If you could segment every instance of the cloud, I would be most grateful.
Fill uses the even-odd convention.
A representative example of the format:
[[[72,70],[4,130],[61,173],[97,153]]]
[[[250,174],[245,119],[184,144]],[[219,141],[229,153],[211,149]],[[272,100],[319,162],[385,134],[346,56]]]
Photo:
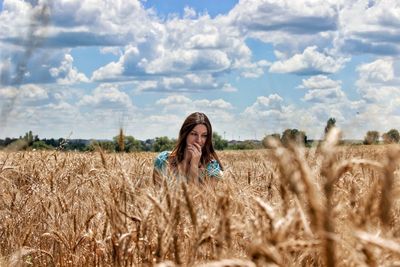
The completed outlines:
[[[1,88],[0,89],[0,95],[2,98],[9,99],[16,98],[16,97],[20,98],[20,100],[30,101],[43,100],[48,98],[48,94],[46,90],[43,88],[37,85],[33,84],[26,84],[24,85],[23,85],[18,88],[9,86]]]
[[[249,115],[251,117],[267,117],[271,114],[282,114],[284,109],[285,109],[283,98],[277,94],[272,94],[267,97],[263,96],[259,96],[254,104],[249,107],[246,108],[244,112],[245,115]]]
[[[225,83],[222,88],[222,91],[227,92],[237,92],[238,90],[237,88],[233,86],[229,83]]]
[[[215,49],[208,50],[188,49],[184,48],[181,44],[165,43],[159,43],[161,39],[169,38],[161,36],[158,37],[154,35],[152,38],[148,36],[145,42],[141,43],[137,46],[126,46],[124,53],[117,62],[112,62],[107,65],[102,67],[94,72],[92,78],[94,80],[102,80],[134,77],[144,75],[173,75],[189,73],[208,73],[221,72],[230,68],[232,63],[227,53],[221,50]]]
[[[205,99],[193,100],[185,96],[179,95],[171,95],[165,98],[159,99],[156,103],[156,105],[163,106],[164,111],[177,110],[181,110],[187,112],[200,110],[217,112],[218,110],[223,111],[234,109],[233,108],[232,104],[222,99],[211,100]]]
[[[399,41],[400,31],[400,2],[396,0],[387,0],[383,1],[369,1],[367,5],[364,1],[348,1],[343,7],[340,12],[339,22],[341,26],[339,30],[339,34],[335,44],[338,49],[346,53],[355,54],[360,54],[367,53],[379,55],[399,55],[400,51]]]
[[[89,80],[73,66],[70,54],[70,48],[86,46],[122,46],[140,39],[146,34],[152,23],[156,23],[156,18],[153,18],[151,12],[144,9],[139,1],[134,0],[126,1],[93,1],[89,0],[79,1],[75,0],[69,1],[57,1],[47,7],[48,13],[51,18],[51,23],[46,23],[46,17],[40,13],[44,2],[15,0],[6,0],[3,4],[3,8],[0,14],[0,41],[2,53],[2,61],[8,60],[12,63],[2,70],[8,73],[8,77],[2,78],[1,83],[5,85],[24,83],[49,83],[58,82],[64,84],[70,84],[76,82],[85,82]]]
[[[129,95],[121,91],[116,85],[108,84],[102,84],[95,89],[94,89],[92,94],[83,96],[81,100],[78,104],[81,107],[88,107],[107,110],[109,109],[116,110],[127,110],[133,108],[133,105]]]
[[[298,1],[294,2],[289,0],[279,1],[268,0],[264,1],[247,0],[245,1],[240,1],[230,13],[230,15],[236,23],[242,27],[247,31],[261,31],[270,32],[279,31],[291,34],[314,34],[325,31],[332,31],[337,29],[337,10],[332,1]]]
[[[193,101],[189,98],[182,95],[173,95],[171,96],[167,96],[169,97],[162,99],[158,99],[160,100],[156,101],[156,105],[161,105],[165,106],[170,105],[180,105],[185,104],[183,105],[189,104]]]
[[[145,33],[146,27],[151,19],[152,14],[145,10],[140,1],[134,0],[125,1],[119,0],[110,2],[106,1],[76,0],[71,1],[56,1],[48,6],[51,19],[51,24],[44,35],[46,39],[42,45],[49,47],[66,47],[89,46],[109,46],[124,45],[128,40],[136,39],[135,33]],[[35,9],[40,9],[41,5],[33,5],[26,1],[18,0],[5,0],[3,4],[3,11],[0,17],[0,22],[7,22],[10,26],[5,29],[4,33],[5,39],[15,44],[20,44],[27,41],[27,36],[18,32],[12,31],[18,26],[23,29],[29,27],[29,22],[31,15]]]
[[[214,109],[228,110],[233,109],[233,108],[232,104],[222,99],[212,100],[204,99],[202,100],[197,100],[193,101],[194,106],[199,108],[206,109]]]
[[[320,103],[323,102],[336,102],[346,98],[346,96],[343,91],[339,88],[331,88],[333,89],[328,89],[320,90],[320,89],[308,91],[303,98],[303,100],[307,101]]]
[[[62,61],[60,66],[58,68],[56,67],[50,68],[50,73],[52,77],[57,79],[57,83],[62,84],[72,84],[82,82],[89,82],[89,79],[82,73],[78,72],[78,70],[74,67],[73,66],[73,58],[70,54],[66,54],[63,61]]]
[[[73,59],[67,50],[50,50],[43,48],[38,48],[30,52],[26,50],[18,48],[5,46],[3,52],[4,60],[0,69],[1,73],[1,77],[0,84],[7,85],[30,84],[28,83],[41,84],[51,83],[68,84],[72,84],[82,82],[89,82],[89,79],[73,65]],[[28,52],[32,54],[27,55]]]
[[[307,79],[303,79],[300,88],[313,89],[329,89],[336,88],[341,86],[341,81],[335,81],[328,78],[327,76],[323,75],[317,75],[311,77]]]
[[[193,8],[186,6],[184,8],[184,16],[182,16],[186,19],[195,18],[197,14],[196,15],[196,11]]]
[[[311,75],[329,73],[334,73],[341,69],[347,60],[342,58],[336,59],[328,55],[318,52],[316,45],[311,47],[307,47],[302,54],[297,54],[290,58],[286,60],[282,60],[274,62],[271,66],[269,70],[270,72],[279,73],[293,73],[301,75]]]
[[[302,85],[298,87],[301,88],[308,89],[305,95],[302,99],[309,102],[322,103],[327,103],[329,102],[334,103],[343,102],[347,102],[348,100],[346,96],[341,87],[341,81],[335,81],[330,79],[324,75],[316,75],[318,76],[313,76],[307,79],[302,79]]]
[[[262,1],[250,0],[241,1],[227,14],[227,19],[232,26],[238,29],[241,35],[247,38],[254,38],[260,40],[265,43],[269,43],[281,50],[297,53],[304,50],[307,46],[316,45],[319,47],[329,46],[335,33],[340,25],[338,22],[340,2],[331,0],[325,1],[296,1],[284,0],[280,1],[268,0]]]
[[[210,74],[187,74],[182,76],[173,76],[159,77],[158,79],[135,82],[135,88],[139,91],[148,91],[161,92],[165,91],[172,92],[197,92],[211,90],[215,90],[219,89],[231,91],[231,92],[236,89],[229,84],[219,82]]]
[[[92,79],[96,81],[109,80],[132,80],[138,77],[157,76],[179,76],[189,74],[211,74],[215,76],[235,70],[240,71],[244,77],[260,77],[263,73],[263,69],[269,64],[265,59],[257,62],[252,62],[252,52],[245,43],[245,39],[238,34],[237,30],[230,28],[225,19],[219,17],[212,19],[207,15],[181,19],[173,18],[161,23],[157,22],[149,25],[150,28],[142,38],[125,46],[123,52],[118,61],[111,62],[93,72]]]
[[[243,70],[241,73],[241,76],[247,78],[257,78],[261,77],[264,73],[264,68],[265,68],[271,65],[271,63],[265,60],[260,60],[260,61],[252,63],[249,63],[241,66]]]
[[[389,102],[394,100],[400,97],[399,88],[400,90],[400,79],[397,78],[400,72],[394,68],[395,62],[393,58],[382,58],[376,60],[369,63],[360,64],[356,69],[359,75],[359,79],[357,80],[356,85],[360,94],[362,98],[371,103],[381,104],[383,106],[387,106]]]
[[[239,119],[235,125],[243,129],[247,129],[247,132],[255,132],[260,138],[265,134],[277,133],[281,133],[284,129],[291,128],[303,129],[303,125],[308,113],[303,112],[294,106],[287,103],[279,94],[273,94],[266,96],[259,96],[253,104],[245,108],[243,112],[240,113]],[[242,131],[242,137],[244,134]]]
[[[362,82],[373,82],[371,83],[378,82],[376,83],[387,82],[393,80],[394,76],[393,59],[389,58],[384,58],[386,59],[381,58],[383,59],[378,59],[370,63],[368,63],[360,65],[356,68],[357,72],[359,72],[360,76]]]

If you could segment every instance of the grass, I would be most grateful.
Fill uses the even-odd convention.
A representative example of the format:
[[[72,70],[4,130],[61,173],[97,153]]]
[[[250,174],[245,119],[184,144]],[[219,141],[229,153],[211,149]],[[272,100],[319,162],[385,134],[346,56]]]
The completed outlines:
[[[307,149],[296,147],[285,148],[273,143],[276,149],[266,150],[219,152],[225,168],[224,181],[214,185],[197,186],[165,180],[162,186],[154,186],[152,182],[152,163],[155,153],[128,153],[18,152],[0,152],[0,266],[150,266],[154,265],[167,266],[392,266],[400,263],[399,182],[399,146],[373,146],[337,147],[334,136],[319,148]]]

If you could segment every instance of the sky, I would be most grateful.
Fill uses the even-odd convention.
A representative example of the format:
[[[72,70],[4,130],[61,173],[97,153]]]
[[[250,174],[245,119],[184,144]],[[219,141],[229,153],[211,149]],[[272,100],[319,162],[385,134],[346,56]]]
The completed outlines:
[[[173,0],[61,0],[54,1],[35,0],[0,0],[0,138],[21,136],[30,129],[41,138],[59,138],[112,139],[122,126],[126,134],[142,140],[162,136],[176,138],[183,121],[191,112],[200,111],[208,116],[215,131],[228,140],[260,139],[267,134],[281,133],[288,128],[295,128],[306,132],[309,139],[318,139],[322,137],[327,120],[333,116],[345,139],[362,139],[369,130],[386,132],[393,128],[400,129],[400,1],[396,0],[295,0],[209,0],[195,1]]]

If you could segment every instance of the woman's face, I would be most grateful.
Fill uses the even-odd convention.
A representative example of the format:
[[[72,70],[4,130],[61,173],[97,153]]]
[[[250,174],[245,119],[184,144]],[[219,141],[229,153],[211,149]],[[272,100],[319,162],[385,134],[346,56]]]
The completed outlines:
[[[197,143],[198,144],[203,148],[206,142],[208,133],[207,131],[207,127],[206,126],[202,124],[197,124],[188,135],[186,139],[186,145]]]

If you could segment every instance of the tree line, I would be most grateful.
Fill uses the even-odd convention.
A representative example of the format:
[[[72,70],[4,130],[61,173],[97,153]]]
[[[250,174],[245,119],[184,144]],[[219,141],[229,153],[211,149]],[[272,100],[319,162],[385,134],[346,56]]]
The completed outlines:
[[[120,133],[111,140],[97,140],[75,139],[60,138],[56,139],[39,138],[38,135],[34,135],[31,130],[18,138],[10,138],[0,139],[0,149],[19,150],[56,150],[89,152],[100,149],[104,151],[113,152],[128,152],[149,151],[158,152],[168,150],[172,150],[176,143],[176,139],[165,136],[144,140],[139,140],[130,135],[126,135],[121,129]],[[224,139],[217,132],[213,132],[213,142],[215,149],[220,150],[228,149],[237,150],[262,148],[260,141],[259,143],[252,141],[237,141],[229,143],[228,141]]]
[[[396,129],[392,129],[387,132],[382,134],[382,135],[377,131],[369,131],[367,132],[365,137],[364,138],[363,144],[368,145],[377,144],[381,143],[380,138],[381,137],[382,138],[382,142],[385,144],[399,143],[400,141],[400,135],[398,130]]]
[[[149,139],[142,141],[124,133],[123,129],[120,129],[119,134],[111,140],[95,140],[73,139],[62,138],[56,139],[52,138],[48,139],[41,139],[30,131],[26,133],[18,138],[10,138],[0,139],[0,149],[21,150],[55,150],[78,151],[94,151],[99,149],[110,152],[126,152],[149,151],[158,152],[168,150],[172,150],[175,145],[177,140],[166,136]],[[297,129],[286,129],[281,133],[276,133],[267,135],[260,141],[255,140],[235,141],[228,141],[216,132],[213,133],[213,145],[216,150],[239,150],[252,149],[269,148],[269,144],[268,139],[273,138],[279,141],[285,146],[291,143],[301,144],[309,147],[315,144],[313,140],[308,140],[305,132]],[[392,129],[382,134],[377,131],[368,131],[364,137],[363,144],[368,145],[384,143],[385,144],[400,143],[400,135],[398,129]],[[323,132],[327,134],[331,128],[336,126],[336,118],[329,118]]]

